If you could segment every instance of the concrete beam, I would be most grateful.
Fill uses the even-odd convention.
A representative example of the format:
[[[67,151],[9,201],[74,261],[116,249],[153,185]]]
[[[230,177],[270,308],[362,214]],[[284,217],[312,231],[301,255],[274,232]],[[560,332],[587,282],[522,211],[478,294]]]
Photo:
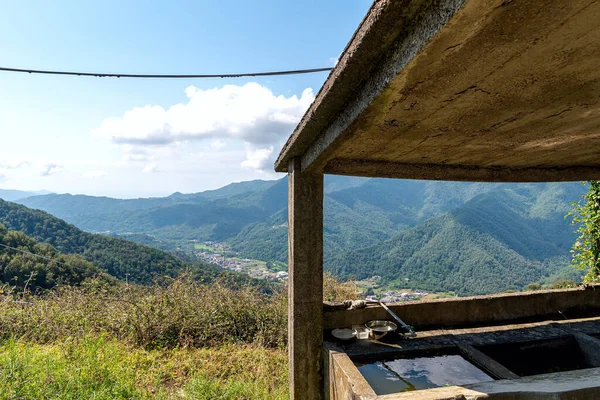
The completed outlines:
[[[494,181],[556,181],[597,179],[600,162],[597,156],[600,148],[600,50],[600,3],[596,0],[479,0],[376,0],[322,89],[283,149],[276,164],[276,171],[286,171],[290,157],[301,157],[303,171],[399,178]]]
[[[322,307],[323,291],[323,175],[301,171],[299,158],[293,158],[289,164],[288,235],[289,263],[288,300],[288,334],[290,385],[290,399],[322,399],[324,394],[322,349],[323,345],[323,311]]]
[[[532,182],[596,180],[600,178],[600,167],[594,166],[590,167],[578,166],[555,168],[514,168],[492,167],[480,167],[463,165],[419,164],[408,164],[380,161],[334,159],[325,166],[324,173],[338,175],[410,179],[468,181],[495,182]]]
[[[486,370],[492,373],[496,378],[501,379],[518,379],[519,376],[485,354],[474,347],[467,344],[459,344],[459,349],[470,359],[475,362]]]

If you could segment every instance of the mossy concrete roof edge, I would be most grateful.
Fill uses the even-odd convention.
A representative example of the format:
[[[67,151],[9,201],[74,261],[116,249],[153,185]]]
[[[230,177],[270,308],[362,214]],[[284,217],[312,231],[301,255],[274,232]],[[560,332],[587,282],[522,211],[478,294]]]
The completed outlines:
[[[318,137],[334,123],[338,126],[336,130],[342,130],[354,120],[416,54],[448,21],[467,0],[375,0],[371,7],[342,53],[335,67],[331,72],[311,105],[283,147],[275,163],[275,171],[286,172],[291,158],[303,155]],[[403,41],[411,41],[400,58],[398,58],[398,49]],[[420,37],[417,41],[414,34],[418,31]],[[326,150],[326,143],[322,143],[321,149]]]

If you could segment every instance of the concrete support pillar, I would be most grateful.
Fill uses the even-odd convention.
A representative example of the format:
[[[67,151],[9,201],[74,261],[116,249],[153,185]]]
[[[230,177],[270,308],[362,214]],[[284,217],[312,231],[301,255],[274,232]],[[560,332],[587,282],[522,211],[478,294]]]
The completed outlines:
[[[290,385],[290,399],[324,399],[322,348],[323,340],[323,174],[302,172],[300,166],[300,157],[291,159],[288,172],[289,180],[288,217],[289,228],[288,247],[289,252],[288,333]]]

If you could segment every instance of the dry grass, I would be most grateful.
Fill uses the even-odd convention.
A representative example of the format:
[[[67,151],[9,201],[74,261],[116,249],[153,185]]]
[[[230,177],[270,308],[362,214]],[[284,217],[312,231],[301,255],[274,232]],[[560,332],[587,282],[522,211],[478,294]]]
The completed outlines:
[[[357,295],[360,290],[356,283],[352,280],[345,282],[341,282],[335,277],[329,273],[325,273],[324,278],[324,300],[328,301],[345,300],[353,300],[357,299]]]
[[[287,303],[285,293],[266,295],[251,286],[233,289],[223,284],[206,285],[197,283],[184,276],[164,286],[145,287],[133,285],[109,286],[92,281],[81,287],[63,287],[38,296],[11,292],[8,287],[0,288],[0,399],[177,399],[284,399],[288,397],[287,362]],[[339,282],[330,276],[325,276],[325,299],[346,299],[355,297],[357,289],[353,284]]]
[[[39,343],[48,343],[73,337],[94,336],[102,335],[145,348],[204,347],[230,343],[250,343],[272,348],[285,347],[286,305],[285,296],[281,294],[265,295],[250,287],[234,290],[218,283],[210,286],[196,283],[186,277],[174,280],[167,286],[156,286],[150,287],[121,285],[115,288],[91,284],[81,288],[64,287],[40,296],[7,296],[0,303],[0,337],[12,336]]]

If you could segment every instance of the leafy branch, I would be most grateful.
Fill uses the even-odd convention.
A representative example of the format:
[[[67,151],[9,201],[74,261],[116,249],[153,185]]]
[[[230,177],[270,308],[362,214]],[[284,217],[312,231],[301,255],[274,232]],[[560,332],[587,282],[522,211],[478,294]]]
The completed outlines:
[[[566,215],[572,217],[572,225],[579,225],[576,231],[579,235],[571,250],[573,255],[572,262],[575,267],[588,272],[583,282],[596,282],[600,281],[600,181],[590,181],[583,184],[590,187],[578,202],[573,203],[573,210]]]

